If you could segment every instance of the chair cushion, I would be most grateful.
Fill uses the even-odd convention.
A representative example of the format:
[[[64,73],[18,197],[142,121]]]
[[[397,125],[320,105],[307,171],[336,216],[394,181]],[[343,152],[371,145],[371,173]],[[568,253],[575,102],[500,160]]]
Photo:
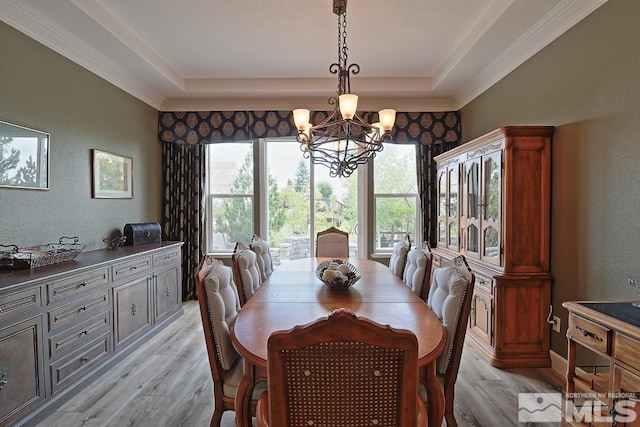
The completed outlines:
[[[425,276],[431,256],[431,253],[421,248],[414,248],[408,252],[406,264],[403,275],[403,280],[417,295],[421,295],[423,284],[425,281]]]
[[[460,270],[455,267],[448,266],[437,268],[434,272],[427,302],[427,304],[441,321],[446,330],[446,342],[445,347],[442,353],[438,358],[436,368],[437,372],[442,375],[445,373],[450,360],[453,348],[455,332],[457,327],[465,327],[465,325],[457,325],[460,313],[467,289],[468,279],[461,274]]]
[[[243,374],[243,360],[240,356],[234,363],[229,370],[225,370],[223,374],[223,395],[235,398],[237,389],[242,378]],[[257,400],[263,391],[267,390],[267,385],[266,381],[259,381],[255,386],[253,392],[252,399]]]
[[[236,287],[233,281],[232,269],[219,261],[209,267],[207,275],[204,280],[204,285],[207,299],[207,303],[211,324],[214,334],[216,348],[223,370],[231,369],[234,363],[239,359],[239,355],[236,351],[232,344],[230,333],[230,329],[235,320],[240,309],[240,305]]]
[[[257,257],[257,263],[259,271],[261,275],[261,280],[264,281],[269,277],[273,270],[273,264],[269,243],[263,239],[259,238],[255,238],[250,244],[250,249],[256,253]]]
[[[346,258],[349,256],[348,237],[342,234],[334,233],[327,233],[317,237],[317,257],[331,257]]]
[[[243,250],[238,252],[236,256],[242,288],[246,299],[248,300],[255,292],[262,283],[261,277],[257,263],[257,254],[251,250]]]
[[[396,242],[393,246],[393,251],[389,263],[389,267],[392,272],[401,279],[403,278],[404,271],[407,260],[407,255],[409,251],[409,246],[405,241]]]

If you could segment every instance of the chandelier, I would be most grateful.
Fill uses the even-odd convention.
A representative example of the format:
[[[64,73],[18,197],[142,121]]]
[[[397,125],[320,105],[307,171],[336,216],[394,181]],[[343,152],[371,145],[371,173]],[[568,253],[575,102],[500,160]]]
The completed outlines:
[[[371,124],[364,121],[357,113],[358,96],[350,92],[350,74],[359,74],[360,66],[355,63],[348,65],[347,42],[346,0],[333,0],[333,11],[338,17],[338,62],[330,65],[329,72],[338,75],[338,97],[331,97],[327,102],[335,108],[326,119],[315,125],[310,124],[310,112],[307,108],[293,110],[294,121],[297,129],[297,140],[305,158],[310,158],[313,163],[328,166],[330,177],[348,177],[357,169],[358,165],[365,163],[383,149],[382,143],[392,141],[391,131],[394,125],[396,112],[392,109],[383,109],[378,112],[379,122]]]

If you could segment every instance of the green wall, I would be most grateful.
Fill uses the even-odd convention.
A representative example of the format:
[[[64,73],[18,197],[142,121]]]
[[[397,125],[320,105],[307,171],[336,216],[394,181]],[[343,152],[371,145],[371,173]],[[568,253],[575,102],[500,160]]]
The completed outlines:
[[[0,21],[0,120],[47,132],[51,134],[50,167],[50,189],[46,191],[0,188],[0,244],[14,244],[28,246],[56,242],[61,235],[78,236],[88,249],[103,248],[102,237],[122,228],[127,222],[159,221],[161,217],[161,167],[160,144],[157,137],[157,110],[116,88],[109,83]],[[132,157],[134,161],[134,199],[92,199],[91,194],[91,149],[98,149]]]
[[[640,276],[640,33],[640,3],[636,0],[610,0],[570,30],[462,109],[462,139],[468,141],[503,125],[539,124],[556,126],[552,151],[552,201],[551,268],[554,279],[552,290],[553,311],[562,318],[562,330],[560,334],[552,332],[551,349],[566,357],[566,337],[567,313],[560,303],[570,300],[617,300],[637,298],[637,293],[627,285],[627,276]]]

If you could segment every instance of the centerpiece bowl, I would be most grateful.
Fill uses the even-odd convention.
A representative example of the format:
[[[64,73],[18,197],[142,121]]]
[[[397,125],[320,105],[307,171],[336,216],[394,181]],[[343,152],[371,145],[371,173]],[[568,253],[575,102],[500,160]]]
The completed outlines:
[[[319,263],[315,271],[316,276],[319,279],[332,290],[344,290],[355,284],[361,277],[360,271],[353,265],[339,259],[331,259]]]

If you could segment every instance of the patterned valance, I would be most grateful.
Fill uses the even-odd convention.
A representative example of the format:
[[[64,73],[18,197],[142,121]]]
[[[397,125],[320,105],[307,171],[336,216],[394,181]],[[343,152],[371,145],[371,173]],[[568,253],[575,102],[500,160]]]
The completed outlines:
[[[204,111],[200,112],[159,112],[159,136],[161,141],[182,144],[201,144],[249,140],[260,138],[295,136],[296,130],[291,111]],[[456,111],[449,112],[423,112],[417,113],[401,112],[397,113],[393,134],[393,141],[398,143],[417,141],[426,145],[446,143],[459,143],[461,135],[460,113]],[[328,116],[329,112],[312,112],[311,122],[316,124]],[[364,112],[360,116],[369,123],[377,121],[377,113]]]

